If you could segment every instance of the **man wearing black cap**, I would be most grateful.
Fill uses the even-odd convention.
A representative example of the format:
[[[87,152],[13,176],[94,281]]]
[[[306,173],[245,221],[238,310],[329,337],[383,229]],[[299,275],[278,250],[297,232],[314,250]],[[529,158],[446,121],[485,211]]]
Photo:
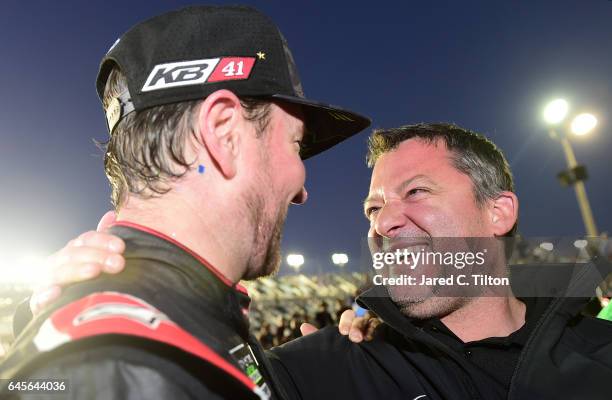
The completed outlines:
[[[367,128],[370,120],[349,111],[305,100],[289,48],[275,25],[258,11],[243,7],[191,7],[162,15],[137,25],[120,38],[102,60],[96,88],[104,106],[110,137],[104,158],[118,219],[110,231],[124,240],[127,272],[118,276],[108,275],[69,287],[57,303],[43,310],[26,328],[2,366],[3,390],[18,398],[43,392],[70,399],[127,398],[132,399],[283,398],[282,392],[256,340],[249,334],[247,312],[249,298],[237,281],[267,275],[279,265],[281,231],[289,203],[302,203],[306,200],[304,160]]]

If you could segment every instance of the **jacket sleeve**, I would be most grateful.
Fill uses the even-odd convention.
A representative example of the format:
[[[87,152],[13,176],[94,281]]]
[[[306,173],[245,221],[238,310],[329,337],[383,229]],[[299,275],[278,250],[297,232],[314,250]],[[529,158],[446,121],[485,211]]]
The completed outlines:
[[[28,323],[32,320],[33,316],[29,305],[30,297],[28,297],[20,303],[19,303],[14,314],[13,321],[13,334],[16,339],[25,328]]]
[[[351,344],[347,338],[339,334],[336,327],[327,327],[309,335],[298,338],[271,350],[269,358],[274,370],[288,395],[292,399],[364,399],[383,398],[367,393],[354,393],[356,387],[353,373],[359,370],[358,364],[352,365],[353,357],[359,357],[359,350],[357,345]]]
[[[46,393],[42,398],[69,400],[89,399],[94,400],[122,399],[129,400],[155,400],[160,399],[193,400],[197,399],[212,400],[224,399],[222,395],[207,388],[202,382],[195,379],[186,371],[169,360],[164,360],[140,350],[131,348],[120,349],[118,345],[111,348],[97,349],[55,357],[19,380],[55,380],[65,381],[66,389],[63,393]],[[41,392],[17,393],[14,399],[25,400],[37,400],[41,398]]]

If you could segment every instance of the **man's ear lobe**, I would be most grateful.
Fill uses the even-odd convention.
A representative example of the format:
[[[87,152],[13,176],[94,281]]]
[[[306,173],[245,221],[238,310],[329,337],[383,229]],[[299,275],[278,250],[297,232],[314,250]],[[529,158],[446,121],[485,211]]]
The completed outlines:
[[[518,198],[513,192],[506,191],[499,193],[496,198],[492,200],[490,217],[494,235],[497,236],[503,236],[511,230],[515,224],[518,218]]]
[[[242,109],[240,101],[237,96],[228,90],[219,90],[207,97],[202,104],[199,109],[197,117],[197,127],[198,141],[204,145],[212,162],[216,165],[222,174],[227,178],[232,178],[236,173],[236,162],[240,149],[240,138],[239,129],[242,118]]]

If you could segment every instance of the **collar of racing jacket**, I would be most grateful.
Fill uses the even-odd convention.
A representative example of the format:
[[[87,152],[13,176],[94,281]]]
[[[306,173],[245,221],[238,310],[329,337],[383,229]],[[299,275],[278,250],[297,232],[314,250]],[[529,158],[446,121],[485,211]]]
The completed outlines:
[[[187,283],[195,291],[202,295],[216,299],[215,304],[225,304],[230,310],[240,308],[237,324],[246,335],[249,326],[248,319],[248,312],[251,300],[245,287],[238,283],[234,284],[209,262],[203,257],[176,240],[160,232],[148,227],[128,221],[118,221],[111,226],[110,232],[122,238],[126,243],[126,251],[124,255],[126,260],[131,257],[152,259],[166,264],[172,268],[178,268],[182,273],[187,275]]]
[[[228,286],[248,296],[248,291],[244,286],[238,283],[234,284],[209,262],[205,258],[173,238],[151,228],[135,223],[123,220],[122,221],[118,221],[112,224],[111,227],[122,226],[142,231],[171,243],[180,248],[192,256],[201,263],[204,267],[208,269],[224,283]]]

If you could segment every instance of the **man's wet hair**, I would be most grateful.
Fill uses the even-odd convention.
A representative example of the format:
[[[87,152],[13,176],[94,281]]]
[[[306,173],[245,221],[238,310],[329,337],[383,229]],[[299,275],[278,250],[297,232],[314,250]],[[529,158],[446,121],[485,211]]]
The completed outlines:
[[[193,166],[193,160],[186,160],[185,149],[188,136],[196,134],[197,120],[197,111],[203,99],[161,105],[128,114],[120,121],[107,142],[100,144],[105,152],[104,160],[105,172],[111,186],[111,199],[114,207],[118,210],[126,199],[128,193],[144,198],[149,198],[167,193],[170,189],[169,183],[182,177]],[[246,97],[239,97],[246,119],[255,124],[257,137],[261,136],[267,128],[270,117],[270,102],[262,99]],[[104,92],[104,107],[106,108],[112,99],[127,90],[127,81],[125,75],[116,67],[110,74]]]

